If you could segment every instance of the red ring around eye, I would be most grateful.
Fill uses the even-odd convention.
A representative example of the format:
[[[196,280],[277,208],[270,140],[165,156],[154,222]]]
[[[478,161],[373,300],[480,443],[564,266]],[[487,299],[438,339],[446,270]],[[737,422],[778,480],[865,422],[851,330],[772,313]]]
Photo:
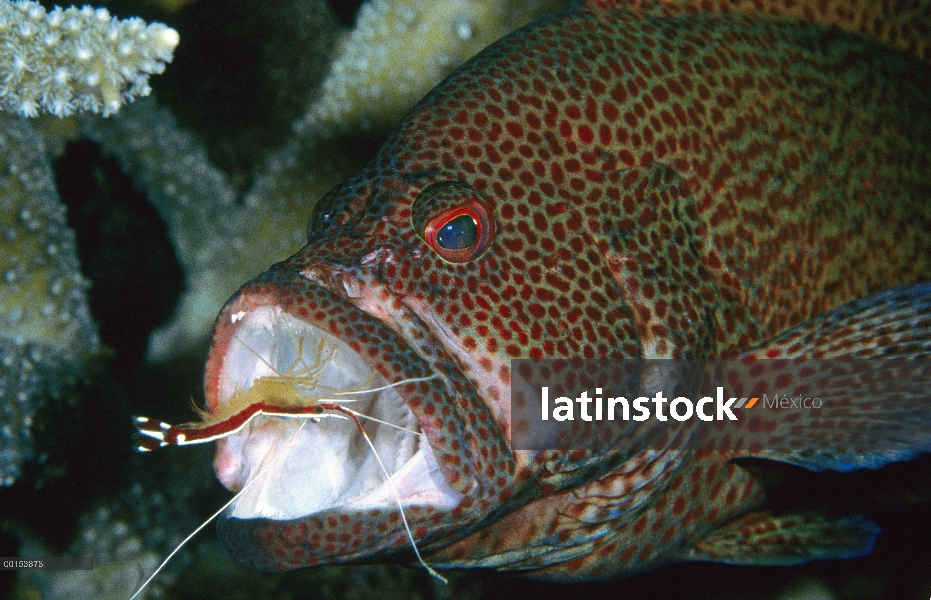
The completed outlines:
[[[429,220],[425,227],[424,238],[427,244],[444,259],[450,262],[463,263],[477,258],[489,245],[494,233],[494,226],[489,209],[483,203],[473,200],[464,205],[443,211]],[[449,247],[449,240],[469,240],[472,236],[467,232],[451,231],[443,231],[446,226],[457,227],[454,221],[463,216],[470,217],[475,227],[474,242],[462,248]],[[458,223],[469,227],[470,223],[461,221]]]

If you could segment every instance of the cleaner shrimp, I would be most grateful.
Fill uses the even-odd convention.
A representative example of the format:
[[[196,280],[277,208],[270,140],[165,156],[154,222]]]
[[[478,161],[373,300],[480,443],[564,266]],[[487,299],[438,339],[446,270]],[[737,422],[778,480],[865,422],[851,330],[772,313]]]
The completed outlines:
[[[147,453],[163,446],[208,443],[236,434],[258,416],[300,420],[301,424],[285,443],[283,449],[287,448],[309,421],[315,424],[325,417],[349,419],[355,424],[375,458],[396,502],[404,528],[418,562],[433,576],[447,584],[445,579],[423,560],[407,520],[399,494],[384,463],[360,420],[369,420],[416,435],[421,433],[362,413],[342,405],[354,401],[350,395],[376,392],[403,385],[435,379],[438,375],[407,379],[370,389],[374,370],[363,383],[344,389],[335,389],[321,384],[324,371],[336,353],[335,348],[327,349],[324,338],[319,340],[309,365],[304,359],[304,336],[295,336],[291,333],[297,356],[287,369],[280,371],[241,340],[237,340],[271,370],[274,374],[257,377],[246,387],[236,385],[221,407],[212,413],[192,403],[201,420],[176,426],[147,417],[132,417],[137,431],[134,438],[135,450]],[[282,453],[261,469],[225,504],[178,545],[140,587],[130,600],[135,599],[184,545],[239,498],[282,458]]]

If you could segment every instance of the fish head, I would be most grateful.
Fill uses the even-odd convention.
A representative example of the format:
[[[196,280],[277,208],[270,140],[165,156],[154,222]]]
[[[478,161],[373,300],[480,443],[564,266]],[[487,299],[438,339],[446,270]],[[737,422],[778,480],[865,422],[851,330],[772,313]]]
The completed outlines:
[[[217,444],[215,473],[226,487],[237,491],[255,479],[220,527],[238,559],[254,568],[268,570],[364,559],[404,549],[408,542],[395,502],[400,499],[418,543],[427,548],[435,541],[459,538],[553,488],[538,485],[542,463],[510,447],[510,359],[561,355],[609,355],[614,347],[638,354],[637,335],[595,248],[585,244],[568,202],[543,203],[541,190],[530,189],[539,207],[481,177],[471,176],[453,155],[482,147],[466,141],[447,149],[435,149],[456,115],[429,102],[407,118],[369,168],[320,199],[308,223],[308,246],[245,285],[219,314],[204,377],[208,409],[219,412],[228,398],[263,377],[293,374],[313,402],[331,401],[399,427],[362,419],[373,446],[369,447],[351,419],[323,419],[318,423],[264,416]],[[401,381],[411,382],[369,393],[336,394],[381,387]]]
[[[358,177],[323,199],[310,224],[310,243],[298,254],[248,283],[226,306],[218,319],[206,371],[207,406],[216,413],[227,399],[264,377],[285,378],[299,388],[305,404],[340,405],[357,412],[360,422],[331,411],[312,422],[262,416],[240,432],[219,442],[215,462],[217,477],[233,491],[255,483],[236,503],[226,527],[239,542],[232,543],[240,560],[255,568],[268,570],[360,559],[392,552],[409,543],[405,528],[412,527],[419,541],[430,542],[425,527],[452,521],[466,527],[479,522],[488,506],[510,487],[516,468],[504,432],[495,426],[493,413],[459,363],[444,329],[425,324],[419,313],[425,304],[397,285],[415,265],[426,265],[422,241],[410,234],[410,209],[397,200],[407,196],[391,184],[379,186],[377,178],[360,185]],[[472,197],[473,209],[488,217],[488,208]],[[409,525],[399,516],[398,504],[404,507]],[[272,391],[263,401],[280,404]],[[442,194],[458,189],[455,183],[448,183]]]

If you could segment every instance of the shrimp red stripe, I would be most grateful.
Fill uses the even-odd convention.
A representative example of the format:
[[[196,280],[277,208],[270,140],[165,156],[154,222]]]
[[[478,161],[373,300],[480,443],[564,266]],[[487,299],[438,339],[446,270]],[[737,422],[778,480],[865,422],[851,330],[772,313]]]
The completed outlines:
[[[185,445],[211,442],[238,432],[256,416],[261,415],[291,418],[304,418],[320,416],[327,410],[338,411],[351,417],[361,429],[361,424],[351,411],[334,403],[315,403],[304,407],[281,406],[265,402],[258,402],[249,405],[223,420],[214,423],[192,424],[176,426],[147,417],[133,417],[133,421],[138,433],[136,444],[137,451],[150,451],[158,447],[169,445]]]

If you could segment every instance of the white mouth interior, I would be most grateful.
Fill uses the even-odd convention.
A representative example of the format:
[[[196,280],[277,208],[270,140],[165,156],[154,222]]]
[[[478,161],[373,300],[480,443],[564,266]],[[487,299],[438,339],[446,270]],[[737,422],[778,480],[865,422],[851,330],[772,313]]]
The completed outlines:
[[[330,410],[316,418],[293,418],[262,415],[252,420],[245,428],[221,441],[217,458],[217,475],[231,490],[249,486],[233,506],[233,517],[246,518],[292,519],[334,508],[357,510],[397,507],[398,498],[404,507],[415,505],[452,509],[462,497],[447,485],[415,416],[394,388],[342,395],[334,394],[334,390],[373,390],[390,384],[342,340],[273,307],[264,307],[246,314],[233,315],[234,321],[241,321],[225,355],[219,381],[221,407],[238,386],[247,390],[257,378],[310,370],[319,371],[316,379],[302,377],[301,400],[335,403],[396,427],[359,417],[375,451],[369,446],[356,424],[342,413]],[[386,472],[392,476],[389,485]]]

